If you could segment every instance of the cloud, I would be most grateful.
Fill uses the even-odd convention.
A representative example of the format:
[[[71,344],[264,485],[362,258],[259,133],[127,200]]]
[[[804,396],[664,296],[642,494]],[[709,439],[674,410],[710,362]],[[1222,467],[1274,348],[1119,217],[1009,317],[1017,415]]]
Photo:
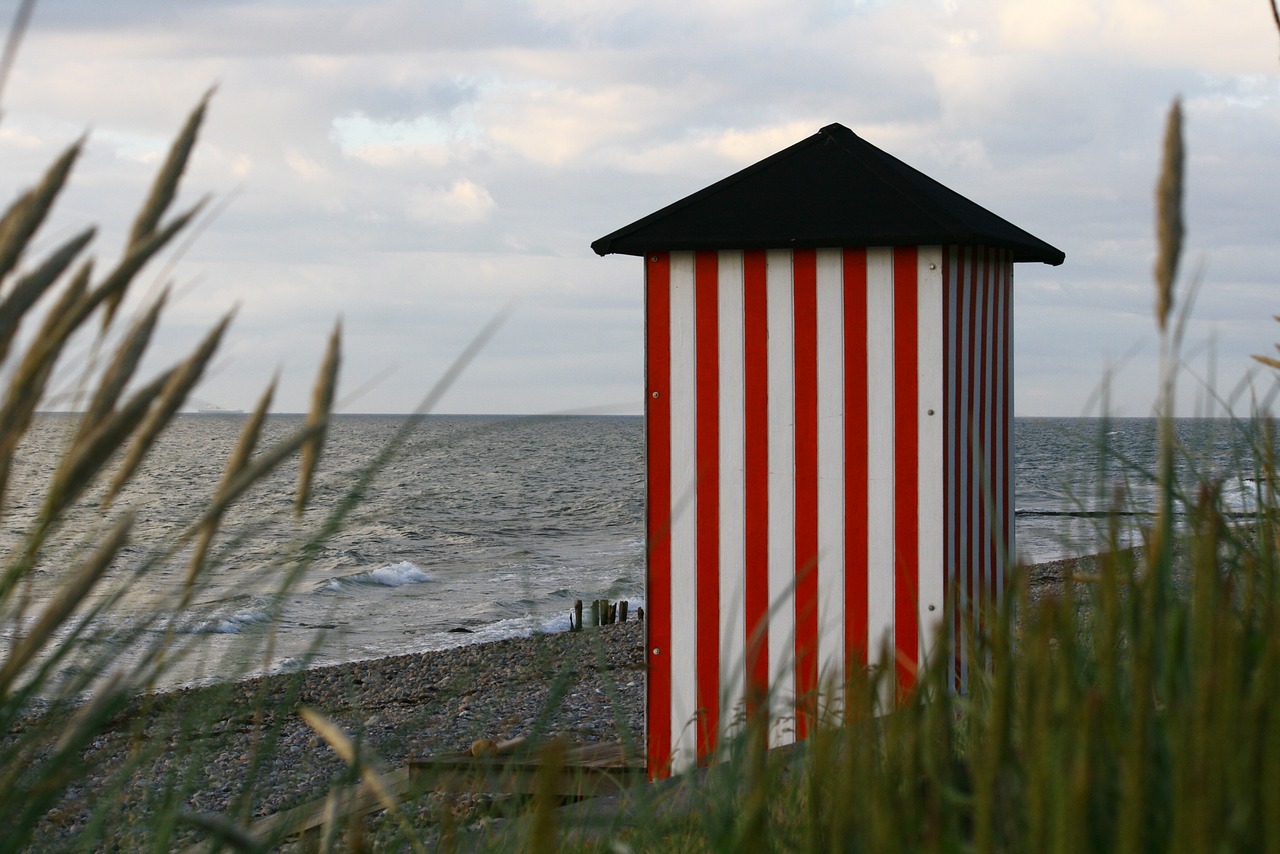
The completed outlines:
[[[421,115],[411,119],[376,120],[360,112],[334,118],[330,138],[345,155],[378,167],[399,167],[418,161],[439,166],[454,160],[467,160],[480,145],[480,129],[473,124],[464,121],[458,122],[430,115]]]
[[[487,218],[495,206],[494,200],[486,189],[466,179],[461,179],[445,188],[420,187],[411,193],[405,209],[408,216],[415,220],[429,222],[477,223]]]
[[[618,86],[566,86],[540,81],[530,81],[519,86],[507,84],[497,88],[477,110],[477,118],[495,144],[533,163],[545,166],[560,166],[616,144],[623,139],[633,138],[645,128],[645,119],[662,110],[666,103],[663,91],[641,84]]]
[[[1212,0],[1187,0],[1175,4],[1153,0],[1040,0],[1034,4],[987,1],[961,5],[964,21],[995,21],[994,34],[1000,49],[1073,57],[1103,56],[1122,59],[1131,66],[1163,68],[1195,68],[1206,71],[1271,70],[1274,66],[1274,51],[1266,55],[1274,36],[1264,3],[1261,10],[1226,7]]]
[[[1185,97],[1188,147],[1188,269],[1205,266],[1196,337],[1220,330],[1222,370],[1238,370],[1276,337],[1274,200],[1280,193],[1273,152],[1280,135],[1279,41],[1265,9],[1198,0],[946,0],[756,0],[752,2],[475,0],[444,5],[392,0],[359,3],[207,0],[167,4],[118,2],[40,4],[8,86],[0,140],[8,196],[29,185],[59,150],[90,128],[91,141],[44,239],[50,243],[88,221],[104,225],[97,252],[115,252],[169,140],[205,89],[219,86],[184,188],[184,202],[208,192],[230,201],[173,269],[185,297],[172,308],[188,340],[211,317],[238,301],[242,306],[212,399],[232,408],[250,407],[266,370],[298,362],[302,375],[281,388],[281,408],[305,409],[311,362],[336,316],[348,318],[350,383],[400,367],[361,407],[403,412],[417,403],[419,377],[439,369],[492,313],[514,300],[524,308],[449,404],[461,411],[541,411],[627,398],[642,382],[641,272],[631,259],[594,257],[589,241],[836,122],[1068,252],[1063,268],[1018,267],[1018,411],[1078,415],[1108,360],[1150,345],[1151,198],[1163,111],[1176,93]],[[1133,411],[1147,406],[1150,359],[1134,359],[1123,388]]]
[[[329,171],[314,159],[295,149],[289,149],[284,156],[284,163],[296,177],[305,182],[314,183],[325,181],[329,176]]]

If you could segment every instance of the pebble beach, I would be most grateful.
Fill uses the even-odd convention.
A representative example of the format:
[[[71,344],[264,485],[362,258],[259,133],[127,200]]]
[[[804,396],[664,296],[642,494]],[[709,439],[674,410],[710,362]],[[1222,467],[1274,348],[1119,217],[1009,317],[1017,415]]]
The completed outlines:
[[[86,771],[42,821],[34,850],[61,850],[85,829],[103,792],[119,792],[106,823],[121,829],[115,846],[128,851],[146,844],[150,815],[177,782],[188,789],[184,811],[211,816],[235,815],[250,820],[313,800],[348,772],[345,763],[296,713],[302,705],[322,712],[360,743],[362,752],[386,770],[396,768],[411,759],[469,749],[476,740],[559,736],[572,742],[635,742],[643,732],[643,625],[634,620],[580,632],[539,635],[403,656],[397,656],[146,697],[117,718],[86,754]],[[433,823],[439,804],[423,798],[415,823]],[[202,837],[192,828],[178,831],[177,840],[194,842]],[[450,806],[464,815],[475,806],[464,801]],[[246,799],[245,780],[254,781]]]
[[[120,830],[114,845],[125,850],[146,846],[152,823],[147,820],[176,786],[186,792],[183,811],[196,816],[234,816],[243,824],[322,797],[335,780],[345,780],[349,769],[336,753],[297,713],[302,706],[320,711],[356,740],[363,753],[383,769],[399,768],[412,759],[468,750],[475,741],[559,736],[571,742],[641,744],[644,730],[643,623],[634,620],[605,627],[460,646],[452,649],[375,659],[140,698],[96,739],[86,757],[86,771],[42,821],[34,850],[61,850],[93,821],[99,793],[113,791],[111,815],[95,817]],[[1052,561],[1030,568],[1033,599],[1051,596],[1086,558]],[[426,797],[408,806],[409,820],[425,829],[438,824],[440,808],[450,808],[464,823],[477,815],[477,805],[464,798],[447,804]],[[178,829],[175,841],[193,843],[204,837],[194,826]],[[366,820],[376,837],[379,817]]]

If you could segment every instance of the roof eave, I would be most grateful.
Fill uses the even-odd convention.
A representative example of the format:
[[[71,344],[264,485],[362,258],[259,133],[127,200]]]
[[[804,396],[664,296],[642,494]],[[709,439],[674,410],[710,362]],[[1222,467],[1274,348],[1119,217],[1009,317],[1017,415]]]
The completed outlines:
[[[985,246],[1010,250],[1014,263],[1039,262],[1052,266],[1059,266],[1065,261],[1065,253],[1048,244],[1041,246],[1030,246],[980,238],[925,238],[915,235],[897,237],[885,236],[870,242],[853,244],[837,238],[799,238],[780,240],[743,240],[739,239],[709,240],[705,239],[664,241],[661,245],[643,243],[626,237],[610,235],[592,243],[591,248],[600,256],[612,254],[643,256],[652,253],[674,251],[703,251],[850,248],[854,246]]]

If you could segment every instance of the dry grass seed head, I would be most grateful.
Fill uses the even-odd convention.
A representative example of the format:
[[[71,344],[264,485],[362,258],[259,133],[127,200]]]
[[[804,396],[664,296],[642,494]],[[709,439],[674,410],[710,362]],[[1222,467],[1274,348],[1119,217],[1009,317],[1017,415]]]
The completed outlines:
[[[176,217],[167,225],[132,246],[116,266],[77,309],[73,322],[78,325],[100,304],[105,303],[107,307],[104,313],[102,326],[105,330],[114,318],[115,310],[123,299],[134,278],[144,265],[185,228],[203,208],[208,200],[202,200],[187,211]]]
[[[128,242],[130,252],[156,235],[160,221],[171,205],[191,154],[212,93],[210,89],[189,116],[182,130],[171,147],[165,162],[157,174],[150,192],[133,224]],[[112,294],[107,300],[103,322],[104,328],[110,324],[123,298],[123,291]]]
[[[1168,112],[1163,145],[1162,167],[1156,190],[1156,221],[1157,253],[1154,273],[1156,286],[1156,319],[1160,331],[1164,333],[1174,299],[1173,291],[1184,237],[1183,206],[1183,165],[1182,114],[1180,100],[1175,99]]]
[[[341,322],[335,326],[330,337],[325,357],[313,390],[311,410],[308,415],[307,424],[314,429],[314,436],[303,445],[295,507],[295,513],[301,516],[309,499],[311,486],[322,451],[332,406],[340,360]]]
[[[179,183],[193,148],[212,94],[211,90],[205,94],[189,116],[182,130],[170,148],[165,162],[156,176],[149,194],[133,224],[128,243],[133,246],[153,233],[175,197]]]
[[[278,383],[278,375],[270,383],[260,398],[252,414],[243,427],[236,445],[229,456],[220,482],[207,514],[197,523],[198,538],[184,584],[184,602],[192,593],[224,511],[233,499],[233,487],[237,478],[249,465],[252,454],[257,444]]]
[[[112,362],[101,376],[94,396],[81,419],[80,434],[84,433],[91,429],[112,411],[127,385],[132,379],[145,353],[158,322],[160,314],[167,301],[169,292],[167,287],[157,298],[150,309],[135,323],[119,346]]]
[[[173,370],[166,372],[138,391],[117,411],[69,448],[51,482],[42,514],[44,523],[50,523],[66,509],[77,501],[103,468],[109,463],[116,450],[123,446],[146,417],[154,402],[161,394],[173,374]]]
[[[1253,355],[1252,358],[1257,361],[1272,368],[1280,369],[1280,360],[1271,357],[1260,355]],[[1272,317],[1280,323],[1280,314]],[[1277,344],[1275,349],[1280,350],[1280,344]]]
[[[54,284],[94,237],[96,231],[92,226],[67,242],[52,254],[35,270],[20,279],[0,306],[0,362],[4,361],[8,354],[12,341],[29,310]]]
[[[193,530],[220,516],[231,503],[248,489],[300,450],[305,444],[316,436],[323,424],[317,425],[305,425],[250,461],[221,488],[194,526]]]
[[[45,219],[82,149],[85,141],[82,137],[53,163],[38,185],[26,193],[10,207],[0,222],[0,281],[10,273],[27,247],[33,235]]]
[[[33,415],[43,396],[54,365],[70,333],[65,327],[65,319],[87,290],[92,265],[86,261],[65,289],[58,300],[47,314],[41,328],[16,371],[10,378],[0,413],[0,512],[3,512],[13,454],[30,425]]]
[[[123,462],[113,479],[104,499],[104,504],[108,504],[130,480],[158,437],[169,424],[173,416],[185,401],[191,390],[199,380],[218,346],[231,320],[230,313],[222,318],[209,333],[189,358],[170,373],[163,389],[131,444]]]

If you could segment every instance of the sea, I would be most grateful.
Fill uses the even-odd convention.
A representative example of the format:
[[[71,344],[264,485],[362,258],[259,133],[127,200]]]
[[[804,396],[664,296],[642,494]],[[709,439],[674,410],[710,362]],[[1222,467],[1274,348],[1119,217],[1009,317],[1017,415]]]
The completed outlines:
[[[64,630],[100,652],[106,644],[136,645],[138,636],[176,638],[186,650],[167,678],[175,684],[432,650],[540,632],[567,631],[574,601],[602,598],[628,601],[633,612],[644,604],[644,424],[641,417],[424,416],[342,415],[333,419],[310,506],[300,519],[292,511],[297,465],[292,461],[241,499],[226,515],[188,609],[174,614],[192,552],[184,533],[216,487],[246,416],[234,414],[183,414],[166,431],[127,490],[103,508],[99,483],[85,505],[49,536],[41,561],[24,586],[26,613],[0,615],[0,651],[19,638],[122,511],[130,509],[137,519],[132,539],[94,594],[93,630],[70,620]],[[1151,510],[1158,430],[1153,419],[1020,418],[1015,420],[1016,538],[1020,560],[1031,563],[1098,551],[1112,525],[1126,542],[1136,542]],[[1176,421],[1179,472],[1217,484],[1230,511],[1248,515],[1260,482],[1251,464],[1249,425],[1219,418]],[[73,414],[41,414],[19,451],[0,529],[0,558],[6,567],[21,550],[56,464],[78,420]],[[274,416],[267,423],[261,448],[301,427],[303,416]],[[62,666],[74,674],[74,656]]]

